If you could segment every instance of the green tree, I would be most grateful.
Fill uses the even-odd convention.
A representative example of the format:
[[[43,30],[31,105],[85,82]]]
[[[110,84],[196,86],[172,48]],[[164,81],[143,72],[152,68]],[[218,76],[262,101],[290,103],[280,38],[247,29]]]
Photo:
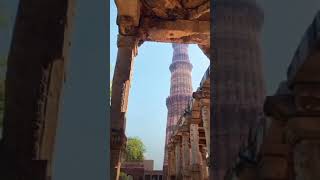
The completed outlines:
[[[129,180],[129,178],[127,174],[123,172],[120,172],[120,176],[119,174],[120,178],[119,176],[120,180]]]
[[[137,137],[129,137],[127,141],[126,148],[124,154],[124,160],[128,162],[133,161],[143,161],[144,159],[144,154],[146,151],[145,147],[142,141]]]

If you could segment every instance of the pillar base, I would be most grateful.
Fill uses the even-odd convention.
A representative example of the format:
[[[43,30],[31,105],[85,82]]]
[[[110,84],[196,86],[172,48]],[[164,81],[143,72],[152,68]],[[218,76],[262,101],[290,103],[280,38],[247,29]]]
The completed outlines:
[[[200,174],[201,165],[199,164],[195,164],[191,165],[191,179],[194,180],[200,180],[201,178],[201,172]]]

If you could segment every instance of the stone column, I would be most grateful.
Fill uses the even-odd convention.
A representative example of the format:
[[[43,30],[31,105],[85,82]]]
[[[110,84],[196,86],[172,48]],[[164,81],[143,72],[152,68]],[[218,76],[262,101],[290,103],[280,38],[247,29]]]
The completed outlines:
[[[259,147],[260,161],[259,160],[258,170],[260,174],[260,178],[263,180],[270,180],[291,179],[289,175],[290,169],[288,161],[290,158],[290,145],[283,143],[284,135],[283,130],[284,128],[282,120],[276,119],[269,117],[265,126],[266,132],[263,132],[263,129],[259,129],[259,136],[262,138],[257,140],[259,141],[264,140],[261,142],[257,142],[257,146]]]
[[[0,166],[1,171],[0,175],[0,179],[9,179],[42,180],[51,178],[51,168],[55,137],[59,111],[60,99],[65,77],[65,65],[68,60],[69,49],[70,45],[70,34],[72,27],[72,20],[73,14],[72,10],[74,6],[73,0],[61,0],[51,1],[35,0],[31,3],[27,0],[20,0],[17,12],[8,59],[8,63],[6,77],[6,91],[5,104],[6,108],[4,113],[3,136],[1,145]]]
[[[181,162],[182,157],[181,154],[181,136],[176,136],[175,139],[175,158],[176,168],[175,166],[176,170],[176,180],[178,180],[182,179]]]
[[[206,144],[207,147],[206,147],[209,157],[210,155],[210,124],[210,99],[202,99],[200,100],[201,108],[201,115],[203,123],[203,126],[205,130]]]
[[[190,134],[191,152],[191,172],[192,180],[199,180],[200,178],[200,169],[199,152],[199,139],[198,124],[196,123],[191,123],[190,126]]]
[[[183,132],[182,135],[182,166],[182,170],[183,178],[184,180],[189,179],[190,179],[190,171],[189,167],[190,165],[190,161],[189,156],[190,158],[189,141],[189,132]]]
[[[207,162],[207,157],[206,159],[207,152],[206,147],[202,146],[201,146],[200,150],[201,156],[201,176],[203,180],[208,180],[209,176]]]
[[[125,116],[127,109],[128,99],[131,79],[133,66],[133,62],[134,58],[137,54],[137,38],[134,36],[126,36],[118,35],[118,49],[117,60],[114,72],[112,88],[111,111],[111,138],[116,137],[123,137],[125,130]],[[110,167],[112,167],[111,172],[111,180],[118,180],[119,176],[117,170],[120,158],[122,144],[121,143],[125,143],[125,141],[117,141],[117,140],[113,143],[119,143],[121,144],[115,144],[111,143],[111,162]]]
[[[174,145],[170,143],[169,145],[168,143],[168,175],[167,180],[174,180],[176,175],[175,162],[175,158]]]
[[[293,155],[295,180],[309,180],[320,179],[320,170],[319,172],[320,164],[320,117],[296,117],[288,120],[287,138],[288,142],[292,145],[293,151]]]
[[[212,95],[214,99],[212,106],[212,115],[214,120],[211,123],[213,138],[211,142],[210,154],[215,157],[210,157],[212,163],[214,160],[214,165],[210,165],[210,176],[216,180],[223,180],[227,171],[232,165],[238,154],[242,142],[247,140],[250,127],[254,127],[256,124],[257,117],[262,111],[262,106],[265,95],[264,78],[263,79],[260,42],[260,34],[263,22],[263,13],[256,3],[256,0],[235,1],[215,0],[215,21],[214,25],[215,29],[211,35],[215,43],[211,44],[211,49],[214,61],[213,65],[214,69],[213,75],[211,81],[214,86],[212,86]]]

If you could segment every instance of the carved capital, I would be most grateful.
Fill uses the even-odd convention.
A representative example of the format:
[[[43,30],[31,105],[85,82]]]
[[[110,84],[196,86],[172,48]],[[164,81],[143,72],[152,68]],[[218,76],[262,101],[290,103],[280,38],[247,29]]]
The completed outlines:
[[[112,129],[111,136],[111,142],[110,140],[111,144],[109,145],[111,145],[111,149],[122,149],[125,145],[127,139],[125,134],[123,130]]]
[[[118,48],[129,48],[133,50],[134,52],[134,56],[136,56],[138,51],[137,52],[138,44],[139,39],[135,36],[124,36],[119,34],[118,36],[117,43]]]
[[[210,91],[201,90],[197,90],[199,91],[193,92],[192,97],[198,100],[203,99],[209,99],[210,102]]]

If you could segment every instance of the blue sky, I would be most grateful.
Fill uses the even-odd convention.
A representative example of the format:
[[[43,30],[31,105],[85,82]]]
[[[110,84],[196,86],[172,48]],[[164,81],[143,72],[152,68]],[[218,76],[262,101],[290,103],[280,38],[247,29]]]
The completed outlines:
[[[170,84],[170,75],[169,66],[171,63],[173,50],[171,44],[165,43],[146,42],[139,47],[138,54],[134,61],[133,78],[130,91],[127,118],[126,136],[137,136],[144,142],[147,151],[145,155],[147,159],[153,159],[155,162],[155,169],[162,169],[163,158],[164,154],[165,132],[167,113],[167,109],[165,103],[165,99],[169,96]],[[191,62],[193,65],[192,78],[194,91],[198,87],[203,75],[210,63],[208,59],[196,45],[189,45],[189,55]],[[110,78],[112,79],[113,73],[113,69],[115,66],[117,50],[116,42],[117,38],[118,30],[116,23],[117,10],[114,1],[110,1],[110,5],[111,9],[110,14],[110,55],[111,71]]]

